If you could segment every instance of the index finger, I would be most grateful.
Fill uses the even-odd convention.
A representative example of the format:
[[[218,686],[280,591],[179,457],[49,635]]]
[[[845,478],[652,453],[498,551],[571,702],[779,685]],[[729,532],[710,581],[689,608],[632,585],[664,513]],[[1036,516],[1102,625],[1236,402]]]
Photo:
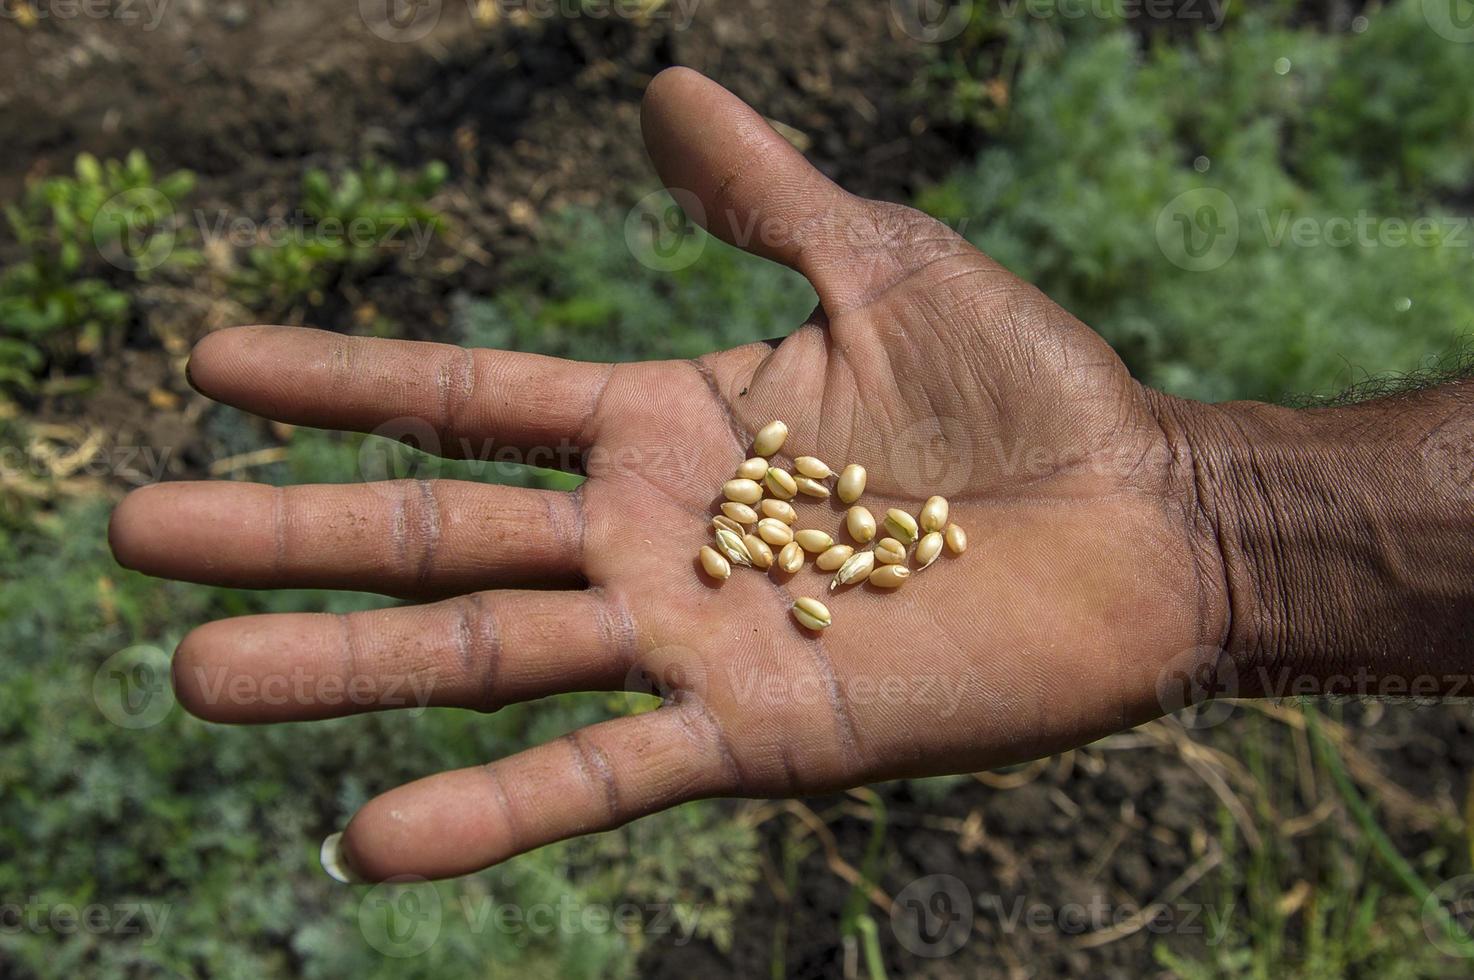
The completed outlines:
[[[203,395],[277,421],[314,427],[370,432],[391,428],[390,436],[424,435],[439,445],[419,447],[446,457],[492,459],[497,449],[507,445],[523,451],[544,447],[584,449],[591,440],[592,418],[614,365],[581,362],[512,351],[462,348],[448,344],[354,337],[315,329],[272,326],[246,326],[221,329],[196,344],[189,363],[189,380]]]

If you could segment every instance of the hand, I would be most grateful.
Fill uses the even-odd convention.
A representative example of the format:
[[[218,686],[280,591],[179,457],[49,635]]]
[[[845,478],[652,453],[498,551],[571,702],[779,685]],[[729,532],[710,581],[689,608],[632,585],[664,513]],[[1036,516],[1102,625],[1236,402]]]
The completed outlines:
[[[808,795],[879,779],[979,770],[1062,750],[1158,715],[1157,677],[1182,652],[1222,642],[1227,628],[1223,560],[1196,505],[1191,472],[1159,411],[1165,399],[1138,386],[1099,336],[935,221],[905,207],[858,199],[833,186],[733,95],[693,72],[674,68],[652,82],[644,107],[645,138],[662,179],[721,237],[801,271],[816,287],[821,307],[779,345],[753,344],[691,361],[610,365],[274,327],[224,329],[202,340],[189,364],[192,383],[212,398],[294,424],[368,431],[405,416],[425,420],[447,448],[579,446],[591,478],[572,494],[443,481],[279,488],[232,483],[164,484],[131,494],[116,512],[110,538],[120,563],[157,575],[232,586],[346,588],[441,601],[353,615],[255,615],[196,628],[176,652],[175,683],[183,705],[207,720],[261,722],[324,718],[353,708],[231,697],[233,681],[305,674],[403,692],[406,673],[440,705],[484,709],[561,692],[619,689],[640,672],[666,682],[664,707],[596,725],[509,758],[422,779],[370,801],[346,828],[342,856],[363,877],[462,875],[559,838],[605,829],[695,797]],[[972,547],[963,557],[944,556],[893,594],[867,585],[833,594],[811,563],[793,577],[741,569],[718,587],[696,565],[718,494],[762,425],[775,418],[792,427],[783,453],[868,468],[867,507],[917,510],[931,493],[945,494]],[[834,625],[818,635],[798,627],[788,610],[797,596],[816,595],[832,609]],[[843,505],[799,500],[800,523],[842,534]]]

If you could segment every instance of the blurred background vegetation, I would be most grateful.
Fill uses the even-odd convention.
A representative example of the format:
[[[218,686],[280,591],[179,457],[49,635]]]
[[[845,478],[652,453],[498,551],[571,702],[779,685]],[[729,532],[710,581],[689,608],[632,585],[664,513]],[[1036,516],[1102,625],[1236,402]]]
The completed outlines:
[[[31,179],[10,204],[0,283],[0,652],[0,901],[166,903],[172,919],[156,937],[0,929],[0,974],[266,976],[606,976],[676,962],[670,935],[609,931],[500,932],[447,912],[431,949],[407,959],[385,955],[360,928],[361,893],[335,886],[317,868],[317,843],[375,793],[430,772],[499,757],[613,713],[650,709],[654,700],[637,694],[559,698],[486,716],[456,711],[409,712],[253,730],[207,725],[152,703],[137,726],[118,697],[166,697],[167,652],[192,625],[223,614],[372,607],[380,597],[302,592],[258,594],[154,582],[116,568],[105,547],[106,514],[121,488],[160,475],[109,440],[110,368],[155,351],[168,367],[130,397],[152,411],[184,411],[197,446],[169,474],[287,482],[348,480],[427,463],[374,439],[268,426],[233,411],[189,404],[179,371],[192,336],[158,325],[157,310],[190,290],[225,308],[225,320],[306,322],[384,336],[418,336],[593,359],[677,358],[787,332],[815,302],[801,279],[709,240],[691,266],[657,273],[635,259],[620,205],[561,205],[502,263],[494,295],[467,288],[451,260],[472,234],[459,210],[485,176],[432,159],[366,160],[304,171],[296,197],[256,207],[302,215],[307,229],[365,221],[371,246],[311,234],[290,243],[221,244],[188,218],[198,183],[188,170],[160,172],[143,146],[119,161],[78,155],[70,172]],[[980,5],[960,35],[921,50],[911,98],[974,152],[912,199],[1101,330],[1145,383],[1211,400],[1332,394],[1371,375],[1417,371],[1440,361],[1473,325],[1474,48],[1439,34],[1416,2],[1370,8],[1334,27],[1293,5],[1231,6],[1222,29],[1149,30],[1127,18],[1053,15],[1047,5]],[[1251,977],[1463,976],[1465,960],[1444,958],[1427,940],[1426,889],[1471,868],[1461,803],[1464,780],[1401,788],[1353,736],[1382,717],[1379,706],[1272,707],[1202,732],[1163,722],[1139,737],[1203,780],[1176,783],[1196,811],[1166,868],[1206,865],[1184,894],[1236,910],[1221,944],[1133,936],[1125,960],[1039,958],[1034,970]],[[859,822],[832,844],[856,879],[812,895],[833,960],[804,962],[784,916],[812,866],[824,878],[837,866],[813,827],[756,804],[698,803],[592,839],[561,844],[432,891],[445,910],[485,903],[666,906],[713,960],[782,974],[910,972],[928,966],[895,944],[869,890],[904,885],[906,821],[968,808],[1015,783],[960,777],[810,804]],[[1223,191],[1209,223],[1234,242],[1201,261],[1173,249],[1173,201],[1196,223],[1206,191]],[[1360,217],[1371,239],[1344,244],[1292,242],[1285,221]],[[443,282],[443,312],[428,325],[363,297]],[[439,475],[567,488],[570,477],[507,466],[443,463]],[[1386,223],[1432,219],[1433,239],[1402,245]],[[1465,759],[1422,760],[1453,781]],[[1151,852],[1148,841],[1116,840],[1111,850]],[[434,244],[422,252],[406,246],[421,229]]]

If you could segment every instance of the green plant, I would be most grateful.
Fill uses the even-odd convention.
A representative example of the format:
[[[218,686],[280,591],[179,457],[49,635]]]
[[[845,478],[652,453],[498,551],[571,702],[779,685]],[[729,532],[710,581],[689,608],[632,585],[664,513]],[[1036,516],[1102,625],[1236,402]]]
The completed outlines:
[[[1350,56],[1372,41],[1283,28],[1247,15],[1225,35],[1199,35],[1191,45],[1154,47],[1144,54],[1126,31],[1108,32],[1021,72],[1008,125],[975,166],[922,196],[922,206],[963,227],[969,238],[1102,332],[1144,382],[1176,393],[1214,400],[1241,397],[1269,398],[1344,387],[1365,372],[1414,369],[1474,325],[1474,302],[1464,284],[1474,267],[1474,233],[1454,209],[1410,192],[1389,198],[1377,189],[1398,185],[1352,178],[1386,168],[1376,147],[1325,134],[1321,123],[1331,117],[1355,118],[1353,106],[1332,95],[1373,69]],[[1214,217],[1236,237],[1221,261],[1197,267],[1176,263],[1169,252],[1174,202],[1204,192],[1222,195]],[[1365,37],[1408,30],[1390,10],[1372,21]],[[1425,241],[1391,234],[1420,220],[1439,230]],[[1449,68],[1466,88],[1474,88],[1474,61],[1465,58]],[[1360,221],[1366,228],[1343,246],[1324,233]],[[1296,160],[1326,159],[1333,146],[1343,165],[1300,168]],[[1318,236],[1307,243],[1290,230],[1304,225]]]
[[[471,346],[501,347],[590,360],[621,360],[695,356],[708,351],[784,335],[807,315],[817,301],[810,286],[793,272],[752,258],[703,233],[696,232],[701,249],[698,260],[673,272],[656,271],[635,259],[626,240],[623,222],[610,215],[573,209],[555,218],[536,252],[516,264],[511,286],[492,300],[459,296],[453,307],[452,325],[461,340]]]
[[[0,710],[0,903],[146,908],[162,926],[133,933],[26,927],[0,929],[0,959],[21,975],[402,976],[483,976],[498,966],[531,977],[627,975],[650,928],[727,943],[758,873],[754,831],[717,802],[687,807],[600,837],[557,845],[497,869],[454,882],[405,887],[414,901],[436,908],[436,941],[417,957],[385,955],[368,920],[386,891],[336,886],[319,869],[315,842],[381,789],[432,771],[494,759],[605,717],[647,708],[654,699],[631,694],[564,697],[487,714],[448,710],[394,712],[350,718],[308,731],[298,726],[235,728],[205,724],[172,707],[140,729],[117,723],[105,705],[120,677],[110,657],[143,646],[146,677],[124,672],[130,689],[167,697],[167,653],[192,624],[222,615],[321,609],[343,612],[387,603],[379,597],[337,593],[251,593],[159,582],[116,568],[105,546],[108,501],[92,500],[37,515],[24,527],[0,530],[0,557],[8,571],[0,593],[0,647],[7,651],[6,695]],[[298,430],[284,461],[251,476],[279,482],[357,478],[365,455],[393,449],[381,439]],[[211,429],[220,443],[248,449],[256,445],[242,416],[227,412]],[[510,475],[474,462],[445,463],[445,477],[471,479]],[[612,926],[606,912],[629,908],[633,925]]]
[[[25,388],[49,359],[61,361],[105,347],[127,323],[132,301],[126,290],[130,281],[144,280],[164,265],[187,264],[198,257],[192,251],[176,247],[179,222],[176,207],[194,186],[193,174],[181,170],[157,179],[143,152],[135,150],[123,161],[99,161],[88,153],[76,157],[74,175],[53,177],[29,185],[21,201],[4,207],[5,215],[19,246],[20,258],[0,273],[0,383]]]
[[[310,169],[303,178],[300,211],[310,222],[309,226],[287,228],[281,239],[251,246],[232,284],[246,302],[278,311],[303,301],[316,305],[323,303],[325,292],[336,280],[364,276],[407,249],[415,259],[444,225],[444,219],[428,202],[448,177],[444,163],[432,162],[413,174],[401,173],[385,162],[368,161],[345,172],[335,180],[324,170]]]

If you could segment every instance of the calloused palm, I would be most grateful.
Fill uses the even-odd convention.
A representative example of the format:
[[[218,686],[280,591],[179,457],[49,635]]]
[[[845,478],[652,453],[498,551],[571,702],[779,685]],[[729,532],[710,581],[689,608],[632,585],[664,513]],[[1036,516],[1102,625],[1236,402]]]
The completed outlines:
[[[192,383],[216,399],[292,423],[368,431],[403,417],[423,419],[445,446],[580,446],[591,478],[572,494],[443,481],[279,489],[233,483],[167,484],[135,492],[118,509],[110,534],[120,562],[158,575],[243,586],[353,588],[441,601],[366,613],[256,616],[211,623],[188,635],[175,657],[179,698],[202,718],[252,722],[316,718],[362,710],[339,698],[241,696],[269,678],[353,679],[387,704],[403,698],[409,676],[439,704],[485,709],[565,691],[621,689],[637,674],[663,679],[666,704],[654,712],[608,721],[489,765],[430,776],[380,796],[354,817],[343,840],[348,862],[366,878],[465,874],[556,839],[608,828],[697,796],[810,794],[889,777],[977,770],[1057,751],[1157,715],[1158,673],[1182,651],[1221,639],[1225,619],[1221,559],[1196,518],[1190,467],[1173,433],[1167,400],[1138,386],[1100,337],[939,224],[906,208],[854,198],[827,181],[743,103],[698,73],[674,68],[652,82],[644,107],[645,138],[661,175],[717,234],[805,273],[822,306],[779,345],[754,344],[687,362],[605,365],[274,327],[231,328],[204,339],[191,360]],[[793,576],[740,570],[719,587],[697,571],[716,495],[763,424],[780,417],[792,428],[784,453],[868,467],[867,505],[917,510],[930,493],[946,494],[972,548],[918,573],[897,593],[866,586],[835,593],[811,565]],[[835,620],[821,635],[800,629],[788,612],[799,595],[821,596]],[[801,523],[840,533],[842,506],[800,500]]]

